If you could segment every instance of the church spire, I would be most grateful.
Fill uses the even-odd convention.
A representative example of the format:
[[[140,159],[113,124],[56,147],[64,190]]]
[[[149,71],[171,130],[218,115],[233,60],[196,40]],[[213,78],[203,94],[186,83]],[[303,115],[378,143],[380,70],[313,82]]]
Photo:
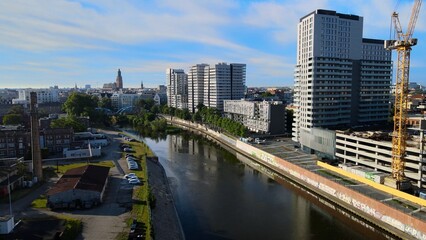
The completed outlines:
[[[141,89],[144,89],[143,82],[141,79]]]
[[[116,88],[118,89],[122,89],[123,87],[123,82],[121,74],[121,70],[119,69],[118,68],[118,73],[116,79]]]

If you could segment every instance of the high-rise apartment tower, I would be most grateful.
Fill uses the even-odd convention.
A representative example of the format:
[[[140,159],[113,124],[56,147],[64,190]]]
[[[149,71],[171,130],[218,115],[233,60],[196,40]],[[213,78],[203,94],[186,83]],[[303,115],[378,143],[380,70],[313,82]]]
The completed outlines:
[[[313,127],[319,127],[331,129],[337,129],[352,126],[357,126],[385,122],[389,115],[390,89],[392,78],[392,70],[391,53],[383,48],[384,40],[369,39],[363,38],[363,18],[355,15],[341,14],[334,11],[324,10],[316,10],[300,19],[298,26],[297,57],[297,64],[295,70],[294,97],[295,109],[293,127],[293,141],[300,142],[301,134],[308,134]]]
[[[187,108],[188,104],[188,75],[181,69],[172,69],[170,68],[166,70],[167,93],[167,102],[168,106],[176,108],[183,109]]]

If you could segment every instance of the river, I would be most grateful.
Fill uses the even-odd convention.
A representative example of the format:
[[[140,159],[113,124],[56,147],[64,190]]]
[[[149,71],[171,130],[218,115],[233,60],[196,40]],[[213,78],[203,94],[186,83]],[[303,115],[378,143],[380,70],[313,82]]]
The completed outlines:
[[[164,140],[143,139],[155,153],[164,167],[170,182],[176,206],[186,239],[326,239],[386,239],[383,233],[313,194],[275,174],[267,169],[240,155],[224,149],[220,146],[192,135],[170,135]]]

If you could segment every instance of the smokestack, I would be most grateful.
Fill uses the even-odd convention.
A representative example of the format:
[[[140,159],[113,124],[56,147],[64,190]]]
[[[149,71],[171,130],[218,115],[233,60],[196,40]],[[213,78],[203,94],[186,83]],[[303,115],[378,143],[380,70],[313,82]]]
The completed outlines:
[[[33,171],[33,176],[37,177],[37,181],[39,181],[43,179],[42,167],[42,162],[40,144],[40,138],[38,121],[37,104],[37,96],[36,92],[30,92],[30,110],[31,132],[31,149],[32,153]]]

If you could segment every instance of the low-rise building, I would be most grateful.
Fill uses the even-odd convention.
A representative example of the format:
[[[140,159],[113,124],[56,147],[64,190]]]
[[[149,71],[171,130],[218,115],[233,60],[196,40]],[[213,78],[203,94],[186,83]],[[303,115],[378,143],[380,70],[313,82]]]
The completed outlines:
[[[255,132],[274,135],[278,134],[282,134],[286,133],[286,113],[285,106],[282,102],[278,101],[258,101],[236,100],[224,100],[224,114],[226,117],[234,120],[240,122],[250,130]]]
[[[63,151],[63,157],[66,158],[88,158],[97,157],[101,156],[101,147],[94,147],[87,145],[87,147],[83,148],[79,147],[69,148],[64,148]]]
[[[52,188],[47,191],[47,206],[51,208],[89,208],[102,203],[105,190],[108,181],[109,167],[90,165],[84,166],[68,170],[58,181]]]
[[[379,132],[355,132],[349,133],[341,131],[336,131],[336,157],[345,163],[350,163],[371,168],[375,171],[379,171],[391,174],[392,150],[392,138],[389,133]],[[405,161],[405,168],[404,172],[406,177],[418,187],[426,188],[426,151],[424,150],[423,141],[421,141],[419,136],[411,135],[410,133],[410,139],[407,143]]]

